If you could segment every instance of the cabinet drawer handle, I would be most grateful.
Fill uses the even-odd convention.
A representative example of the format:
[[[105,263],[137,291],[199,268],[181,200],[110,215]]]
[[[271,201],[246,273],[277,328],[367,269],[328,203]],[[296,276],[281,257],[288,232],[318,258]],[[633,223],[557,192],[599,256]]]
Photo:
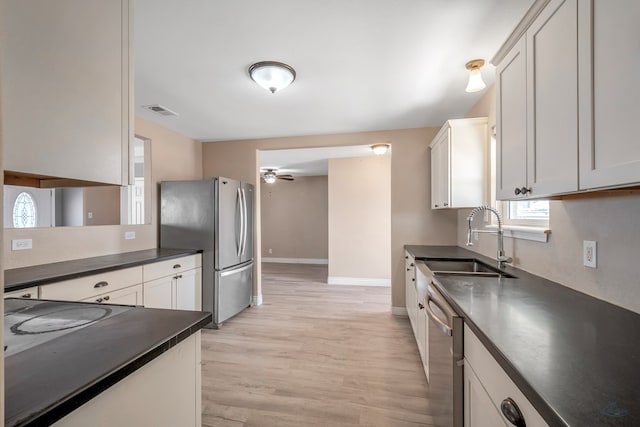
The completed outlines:
[[[177,269],[182,267],[181,264],[175,264],[174,266],[173,264],[173,269]]]
[[[28,293],[21,295],[21,298],[27,298],[27,299],[32,297],[32,294],[31,293]]]
[[[509,397],[503,400],[500,407],[503,414],[508,421],[513,425],[517,427],[527,427],[523,416],[520,410],[517,405],[513,399]]]
[[[94,288],[100,288],[108,286],[108,282],[104,281],[100,281],[94,285]]]

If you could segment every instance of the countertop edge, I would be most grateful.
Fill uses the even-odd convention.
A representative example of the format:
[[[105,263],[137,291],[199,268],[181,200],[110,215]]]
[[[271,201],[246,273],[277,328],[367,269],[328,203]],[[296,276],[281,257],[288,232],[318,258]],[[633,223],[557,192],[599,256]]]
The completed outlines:
[[[46,278],[40,278],[7,285],[5,282],[4,292],[12,292],[31,287],[45,285],[68,280],[75,279],[92,275],[124,269],[153,263],[165,260],[173,259],[195,254],[202,253],[202,250],[190,249],[180,249],[180,252],[155,257],[144,260],[139,260],[107,265],[103,267],[89,269],[70,271],[69,273],[50,276]],[[126,252],[103,256],[106,257],[138,253],[146,251],[140,251]],[[99,259],[104,257],[90,257],[81,260]],[[71,263],[78,260],[62,261],[62,263],[68,262]],[[9,269],[4,272],[9,271],[18,269]]]
[[[476,324],[470,315],[463,310],[447,292],[438,280],[434,277],[434,283],[445,299],[457,313],[461,314],[464,320],[493,357],[539,413],[546,422],[551,426],[560,426],[567,427],[569,426],[557,412],[553,409],[552,405],[548,402],[536,391],[493,342]],[[455,246],[444,246],[441,248],[446,248],[464,251],[470,253],[464,258],[476,258],[482,261],[494,261],[483,255]],[[417,256],[411,248],[421,246],[419,245],[405,245],[404,249],[415,257],[415,261],[431,259],[437,259],[438,257],[423,257]],[[549,282],[549,279],[539,278],[542,280]],[[508,270],[520,270],[512,267]],[[441,258],[456,258],[454,257],[439,257]],[[563,286],[554,282],[558,286]]]
[[[26,426],[49,425],[53,424],[131,374],[146,365],[203,328],[212,321],[212,314],[208,313],[207,315],[178,332],[171,335],[137,357],[126,362],[118,368],[80,389],[75,393],[68,396],[58,403],[51,407],[45,408],[40,412],[27,420],[21,420],[12,426]]]

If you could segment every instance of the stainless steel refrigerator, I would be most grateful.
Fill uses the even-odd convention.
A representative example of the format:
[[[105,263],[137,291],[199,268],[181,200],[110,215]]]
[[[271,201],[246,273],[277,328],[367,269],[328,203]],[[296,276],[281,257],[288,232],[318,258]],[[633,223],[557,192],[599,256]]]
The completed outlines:
[[[253,292],[254,212],[254,186],[236,180],[220,177],[196,181],[161,181],[160,246],[164,248],[203,249],[202,286],[202,310],[213,312],[213,322],[207,327],[216,329],[226,320],[239,313],[250,305]]]

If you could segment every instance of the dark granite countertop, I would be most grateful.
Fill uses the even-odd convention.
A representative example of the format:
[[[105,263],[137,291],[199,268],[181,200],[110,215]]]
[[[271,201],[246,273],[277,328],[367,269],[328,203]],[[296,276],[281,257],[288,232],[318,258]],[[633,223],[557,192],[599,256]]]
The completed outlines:
[[[640,426],[640,315],[513,267],[508,267],[504,269],[518,279],[438,276],[436,285],[454,308],[477,335],[506,372],[551,426]],[[492,259],[459,247],[417,246],[407,245],[406,249],[418,259],[459,258],[474,258],[489,263],[496,263]]]
[[[212,320],[210,313],[191,311],[168,310],[131,307],[116,314],[12,355],[5,357],[5,426],[18,426],[50,425],[196,332]],[[115,306],[70,302],[44,302],[59,305],[62,310],[80,307],[117,307]],[[41,304],[42,300],[20,300],[20,304]]]
[[[8,292],[81,277],[160,261],[202,252],[198,250],[154,248],[154,249],[131,252],[52,263],[20,268],[5,270],[4,275],[4,291]]]

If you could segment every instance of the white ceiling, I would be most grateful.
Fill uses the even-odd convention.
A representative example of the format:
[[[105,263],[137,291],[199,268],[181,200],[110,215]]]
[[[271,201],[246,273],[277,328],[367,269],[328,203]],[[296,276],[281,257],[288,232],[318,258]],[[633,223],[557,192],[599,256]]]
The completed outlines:
[[[295,149],[260,151],[260,160],[261,170],[270,169],[276,169],[278,174],[291,174],[295,176],[321,176],[328,175],[328,159],[336,158],[366,157],[375,155],[371,149],[371,145],[360,145],[356,146],[326,147],[299,149]]]
[[[530,0],[172,0],[134,0],[135,98],[136,114],[198,140],[213,141],[441,126],[446,119],[463,117],[483,93],[464,93],[467,76],[464,64],[474,58],[490,59],[531,4]],[[276,59],[296,68],[298,78],[290,87],[272,95],[248,78],[247,69],[253,62]],[[145,110],[140,106],[158,103],[180,113],[178,117],[164,117]],[[493,81],[494,67],[488,64],[481,70],[488,85]]]

